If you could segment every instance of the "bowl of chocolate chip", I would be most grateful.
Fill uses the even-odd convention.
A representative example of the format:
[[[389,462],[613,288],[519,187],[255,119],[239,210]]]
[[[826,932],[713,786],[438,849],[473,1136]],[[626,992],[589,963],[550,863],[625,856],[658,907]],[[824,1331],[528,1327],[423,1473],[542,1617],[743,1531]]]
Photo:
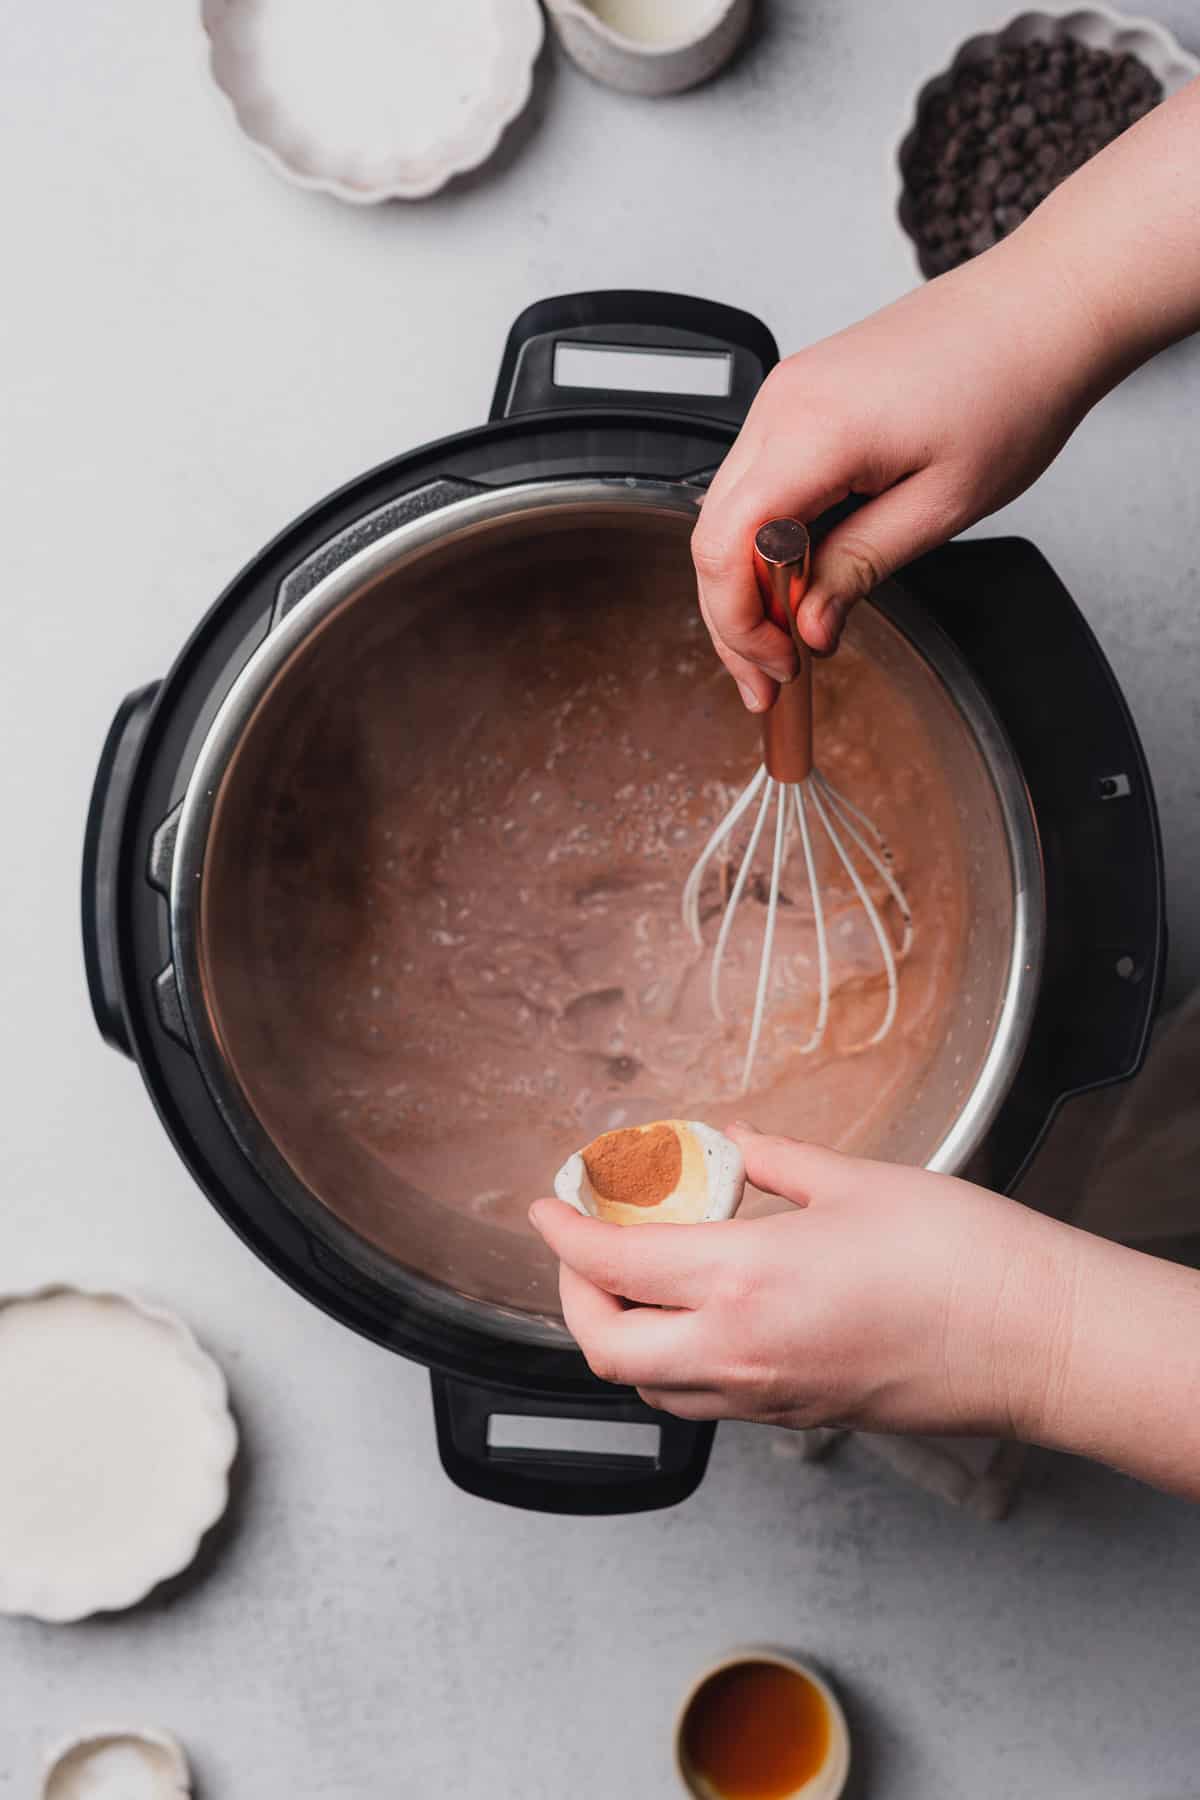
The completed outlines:
[[[1022,13],[1001,30],[972,37],[963,44],[947,69],[924,85],[916,99],[913,122],[897,153],[903,187],[897,213],[926,278],[941,274],[980,254],[1014,230],[1057,185],[1145,114],[1200,73],[1200,63],[1158,24],[1097,8],[1056,15],[1039,12]]]

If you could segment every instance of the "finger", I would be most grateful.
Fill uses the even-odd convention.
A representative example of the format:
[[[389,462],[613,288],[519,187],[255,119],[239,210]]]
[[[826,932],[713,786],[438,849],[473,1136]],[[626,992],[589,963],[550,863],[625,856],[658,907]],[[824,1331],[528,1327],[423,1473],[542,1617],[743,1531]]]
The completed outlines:
[[[724,1396],[716,1390],[707,1388],[670,1388],[638,1387],[639,1397],[651,1408],[685,1420],[700,1422],[732,1417],[732,1407]]]
[[[565,1322],[595,1375],[618,1385],[637,1386],[643,1383],[663,1384],[686,1380],[694,1365],[694,1313],[627,1306],[564,1264],[560,1270],[560,1295]]]
[[[758,1189],[785,1199],[800,1207],[807,1206],[814,1198],[835,1198],[846,1189],[849,1160],[838,1152],[785,1137],[762,1134],[744,1123],[739,1122],[728,1128],[728,1133],[742,1152],[748,1180]]]
[[[531,1221],[560,1260],[611,1295],[661,1306],[691,1307],[700,1304],[710,1284],[713,1267],[719,1259],[723,1226],[711,1223],[695,1226],[673,1224],[621,1226],[586,1218],[559,1200],[541,1200],[530,1210]]]
[[[615,1322],[631,1310],[621,1299],[578,1274],[562,1262],[559,1269],[559,1294],[565,1322],[575,1341],[586,1353],[588,1344],[599,1339]]]
[[[715,631],[701,596],[700,611],[718,656],[736,683],[744,704],[751,713],[758,713],[769,710],[779,691],[779,685],[755,665],[726,646]]]
[[[709,482],[702,504],[720,505],[732,489],[742,478],[762,454],[765,437],[756,402],[752,407],[739,433]]]
[[[692,540],[692,553],[705,612],[715,635],[726,647],[761,668],[775,680],[789,679],[795,668],[795,652],[788,635],[765,619],[752,564],[752,540],[761,523],[774,516],[794,515],[810,521],[847,494],[850,478],[835,464],[805,466],[789,445],[768,447],[726,491],[706,497]]]
[[[837,526],[815,547],[808,590],[797,616],[800,634],[813,651],[827,654],[836,647],[850,610],[879,583],[907,563],[946,540],[961,525],[943,475],[923,471],[906,478],[868,502]]]

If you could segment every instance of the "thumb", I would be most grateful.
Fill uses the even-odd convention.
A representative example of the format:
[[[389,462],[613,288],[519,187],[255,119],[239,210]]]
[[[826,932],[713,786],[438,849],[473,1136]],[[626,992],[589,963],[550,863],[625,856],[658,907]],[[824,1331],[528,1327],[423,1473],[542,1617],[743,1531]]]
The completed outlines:
[[[809,587],[797,617],[801,636],[814,652],[827,655],[836,648],[850,610],[878,584],[919,555],[941,544],[964,523],[951,503],[942,478],[924,471],[906,478],[868,502],[834,527],[814,549]]]
[[[725,1225],[642,1224],[627,1226],[586,1217],[559,1200],[538,1200],[530,1209],[530,1222],[563,1264],[607,1292],[637,1303],[685,1308],[698,1306],[707,1292]]]
[[[759,1133],[753,1126],[740,1122],[728,1128],[728,1134],[737,1144],[742,1153],[748,1179],[760,1191],[780,1197],[799,1207],[804,1207],[814,1200],[835,1198],[845,1185],[849,1171],[848,1160],[840,1152],[785,1137]]]

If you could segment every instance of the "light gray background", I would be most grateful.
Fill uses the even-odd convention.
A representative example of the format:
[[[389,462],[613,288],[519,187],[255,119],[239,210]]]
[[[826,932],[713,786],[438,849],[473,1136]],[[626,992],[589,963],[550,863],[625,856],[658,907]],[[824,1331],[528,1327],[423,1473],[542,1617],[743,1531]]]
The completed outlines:
[[[77,946],[77,868],[87,794],[103,733],[122,693],[163,671],[214,594],[265,539],[327,489],[397,451],[482,420],[507,324],[531,298],[595,284],[691,290],[752,308],[792,349],[865,313],[912,283],[910,255],[893,221],[889,147],[905,126],[909,92],[970,31],[997,19],[987,0],[819,0],[770,6],[767,30],[735,69],[706,90],[667,104],[622,100],[549,58],[532,121],[486,175],[428,203],[362,213],[288,188],[257,160],[207,85],[194,4],[131,0],[122,8],[9,6],[0,69],[5,256],[0,282],[4,650],[0,670],[5,878],[0,888],[4,1126],[0,1272],[5,1288],[53,1276],[135,1284],[181,1309],[228,1369],[247,1443],[247,1483],[235,1528],[202,1581],[140,1615],[62,1630],[0,1620],[0,1795],[28,1795],[46,1741],[93,1718],[158,1721],[187,1740],[210,1799],[439,1794],[449,1797],[670,1795],[669,1727],[676,1695],[702,1660],[745,1638],[807,1646],[845,1688],[870,1793],[909,1800],[1054,1794],[1058,1800],[1177,1800],[1200,1789],[1195,1649],[1200,1513],[1092,1469],[1041,1458],[1013,1521],[983,1527],[894,1482],[857,1450],[818,1470],[773,1455],[769,1434],[723,1427],[708,1481],[685,1509],[641,1520],[575,1523],[516,1515],[459,1496],[437,1471],[425,1375],[331,1324],[257,1265],[189,1183],[128,1064],[102,1048],[89,1016]],[[1102,405],[1038,489],[1003,520],[1038,542],[1089,614],[1133,703],[1158,781],[1172,882],[1177,981],[1200,970],[1196,579],[1200,527],[1200,353],[1172,353]],[[1160,16],[1186,36],[1186,0],[1162,0]]]

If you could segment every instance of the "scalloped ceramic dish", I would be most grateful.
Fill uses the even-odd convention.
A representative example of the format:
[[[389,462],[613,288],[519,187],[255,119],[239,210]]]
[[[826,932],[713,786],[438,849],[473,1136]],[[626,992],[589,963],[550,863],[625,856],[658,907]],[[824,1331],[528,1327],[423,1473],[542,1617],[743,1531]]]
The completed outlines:
[[[54,1286],[0,1299],[0,1453],[5,1469],[0,1488],[0,1611],[60,1623],[130,1606],[193,1560],[203,1535],[224,1512],[237,1437],[221,1372],[180,1319],[123,1294]]]
[[[948,66],[918,89],[911,111],[912,121],[900,143],[895,160],[902,180],[897,212],[902,229],[916,247],[906,172],[921,121],[930,99],[949,90],[953,77],[962,66],[1000,50],[1035,42],[1054,42],[1069,37],[1093,49],[1135,55],[1161,84],[1165,99],[1200,74],[1200,59],[1184,50],[1168,30],[1150,19],[1122,15],[1102,6],[1074,9],[1060,13],[1033,11],[1022,13],[994,32],[978,34],[964,41]]]
[[[527,105],[545,29],[537,0],[442,0],[420,7],[392,0],[201,0],[201,20],[209,40],[209,69],[244,133],[280,176],[355,205],[427,197],[456,175],[477,167],[493,153],[504,130]]]

